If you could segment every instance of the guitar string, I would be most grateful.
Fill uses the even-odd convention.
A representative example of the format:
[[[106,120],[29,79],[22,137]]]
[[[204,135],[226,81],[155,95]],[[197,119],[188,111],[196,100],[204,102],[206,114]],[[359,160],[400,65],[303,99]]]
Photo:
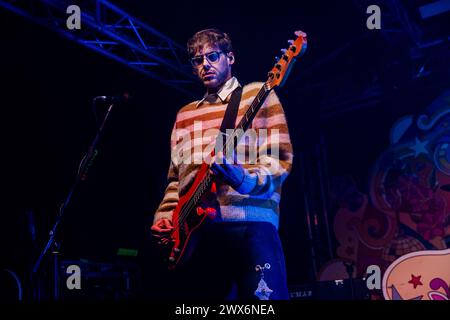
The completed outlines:
[[[210,181],[206,182],[206,186],[204,181],[208,180],[211,176],[208,171],[207,174],[203,180],[202,179],[202,184],[198,186],[194,192],[194,196],[190,199],[187,205],[183,208],[178,220],[178,224],[175,229],[180,229],[182,224],[184,224],[186,218],[196,204],[199,199],[203,194],[198,195],[197,193],[203,188],[202,193],[207,189],[207,185]],[[244,115],[236,128],[237,129],[243,129],[244,125],[244,118],[247,123],[252,116],[251,113],[256,109],[256,105],[260,103],[264,99],[266,94],[270,91],[267,87],[267,84],[265,83],[253,101],[250,107],[246,111]],[[234,140],[235,136],[236,130],[230,135],[224,145],[222,150],[226,150],[226,147],[230,145],[231,141]],[[197,200],[193,200],[197,198]]]
[[[204,181],[210,178],[210,173],[208,172],[206,177],[202,180],[202,185],[199,185],[194,193],[194,196],[190,200],[187,206],[184,207],[182,211],[178,220],[179,224],[178,229],[184,223],[187,216],[191,211],[196,204],[196,203],[202,195],[198,195],[197,193],[203,187],[202,193],[207,189],[207,185],[203,186],[204,185],[203,181]],[[257,105],[253,106],[253,104],[257,104],[264,98],[264,95],[270,91],[266,88],[266,83],[262,88],[257,95],[258,101],[255,103],[257,99],[255,98],[251,105],[247,110],[244,116],[236,128],[242,128],[244,127],[243,123],[245,118],[247,122],[249,118],[248,112],[253,113],[256,106]],[[230,144],[230,141],[234,139],[236,130],[228,139],[225,143],[223,150]],[[207,184],[210,182],[208,180]],[[194,201],[192,200],[197,199]]]
[[[196,204],[196,203],[202,195],[197,194],[198,190],[200,190],[202,186],[200,184],[194,193],[194,196],[190,200],[197,198],[197,200],[191,201],[188,205],[184,207],[184,212],[180,213],[180,217],[178,220],[183,224],[188,215]],[[242,129],[244,127],[243,123],[245,118],[247,122],[249,117],[248,114],[249,110],[251,110],[250,113],[253,113],[256,106],[252,105],[259,103],[266,93],[268,92],[264,85],[262,89],[257,93],[258,102],[254,103],[257,99],[255,98],[251,106],[247,110],[244,116],[241,120],[237,127]],[[223,151],[227,145],[228,146],[230,142],[234,137],[235,131],[230,137],[229,137],[224,146]],[[208,175],[202,181],[202,182],[211,177],[208,171]],[[207,186],[205,186],[202,192],[206,190]]]

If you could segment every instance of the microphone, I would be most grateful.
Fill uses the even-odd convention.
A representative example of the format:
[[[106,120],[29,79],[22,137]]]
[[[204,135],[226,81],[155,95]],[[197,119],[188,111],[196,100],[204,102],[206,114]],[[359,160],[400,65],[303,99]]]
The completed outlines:
[[[109,104],[116,103],[120,103],[128,101],[130,98],[129,94],[127,93],[125,93],[119,96],[95,96],[93,100],[94,104],[100,102]]]

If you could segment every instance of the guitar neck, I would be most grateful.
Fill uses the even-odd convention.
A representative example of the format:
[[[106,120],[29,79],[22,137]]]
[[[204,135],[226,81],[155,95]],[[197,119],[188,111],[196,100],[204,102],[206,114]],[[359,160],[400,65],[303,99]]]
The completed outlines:
[[[271,91],[265,83],[259,91],[258,93],[252,102],[250,106],[246,111],[240,122],[238,124],[235,129],[235,131],[239,130],[240,131],[246,131],[250,125],[257,113],[261,107],[265,99],[270,92]]]
[[[245,113],[240,121],[236,126],[233,132],[227,139],[222,149],[225,153],[236,149],[237,144],[247,129],[248,129],[254,118],[260,109],[266,98],[272,89],[265,83],[260,90]]]

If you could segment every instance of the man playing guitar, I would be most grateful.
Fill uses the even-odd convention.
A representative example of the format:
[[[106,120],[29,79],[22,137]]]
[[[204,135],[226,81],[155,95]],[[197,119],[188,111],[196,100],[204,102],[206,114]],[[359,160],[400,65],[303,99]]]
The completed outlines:
[[[265,83],[252,83],[242,87],[232,73],[232,65],[236,62],[228,34],[216,29],[207,29],[198,32],[189,40],[187,46],[194,72],[202,82],[206,89],[204,97],[181,108],[177,114],[171,138],[172,157],[168,175],[168,185],[163,199],[155,214],[151,231],[161,245],[176,245],[169,260],[176,263],[180,253],[190,259],[179,268],[175,268],[173,275],[177,278],[177,288],[174,297],[201,299],[288,299],[284,256],[278,232],[279,216],[279,206],[282,185],[291,170],[293,155],[286,119],[282,106],[275,92],[267,89]],[[244,123],[245,137],[237,141],[236,152],[224,153],[217,146],[216,139],[233,92],[239,88],[241,94],[233,129],[237,123]],[[207,223],[191,228],[185,220],[191,219],[188,215],[195,217],[204,216]],[[196,238],[194,249],[189,253],[182,245],[191,242],[191,232]],[[195,198],[202,184],[208,187],[199,200]],[[261,108],[248,119],[250,113],[259,102]],[[205,177],[199,178],[202,163]],[[212,183],[202,183],[206,176]],[[300,32],[301,37],[307,36]]]

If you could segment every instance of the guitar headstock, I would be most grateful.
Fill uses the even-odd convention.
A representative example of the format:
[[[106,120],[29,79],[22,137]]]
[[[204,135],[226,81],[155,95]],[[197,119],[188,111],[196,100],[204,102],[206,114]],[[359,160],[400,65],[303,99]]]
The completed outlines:
[[[290,46],[286,49],[282,49],[282,55],[270,72],[268,74],[268,79],[266,82],[267,86],[271,89],[277,86],[282,86],[284,83],[292,67],[298,56],[301,56],[305,51],[307,47],[307,41],[306,34],[301,31],[296,31],[295,34],[298,37],[294,40],[289,40]]]

